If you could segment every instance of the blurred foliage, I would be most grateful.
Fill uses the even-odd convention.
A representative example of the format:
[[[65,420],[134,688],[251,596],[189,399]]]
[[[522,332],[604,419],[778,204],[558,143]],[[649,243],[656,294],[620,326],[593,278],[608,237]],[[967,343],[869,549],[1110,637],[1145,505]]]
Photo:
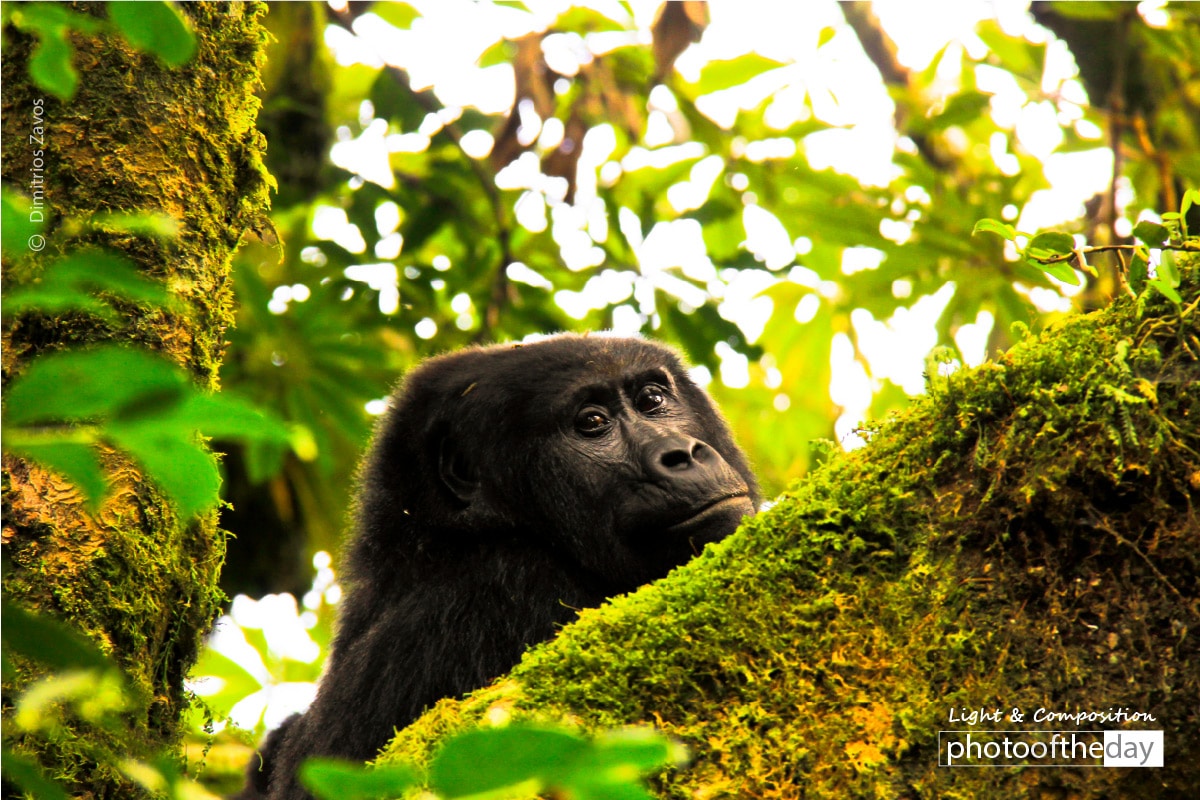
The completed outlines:
[[[64,3],[39,2],[12,4],[3,10],[3,25],[12,24],[18,29],[35,35],[37,43],[29,65],[30,76],[35,85],[62,100],[71,100],[79,83],[79,74],[74,62],[74,47],[71,41],[71,34],[120,34],[135,48],[153,54],[170,66],[178,66],[190,61],[196,50],[195,36],[174,3],[152,0],[138,4],[118,2],[104,4],[107,19],[94,16],[92,11],[76,11]]]
[[[1053,13],[1121,19],[1131,36],[1103,40],[1137,62],[1141,84],[1154,87],[1155,106],[1115,109],[1082,75],[1092,99],[1047,74],[1051,35],[1032,42],[987,19],[976,27],[977,47],[950,43],[924,68],[908,69],[869,4],[843,4],[847,24],[796,33],[810,42],[808,59],[790,64],[750,51],[681,75],[673,65],[710,24],[703,3],[669,3],[640,28],[629,5],[567,9],[543,28],[521,2],[494,4],[532,31],[481,49],[478,68],[511,68],[517,93],[511,112],[496,114],[450,104],[399,66],[339,65],[324,42],[352,37],[364,61],[378,64],[377,43],[390,36],[399,63],[414,37],[430,36],[423,3],[355,3],[344,9],[277,3],[266,20],[276,37],[264,74],[262,127],[270,142],[269,163],[281,183],[274,217],[283,247],[244,250],[237,270],[241,309],[222,379],[310,434],[314,459],[288,454],[282,473],[266,479],[261,448],[230,445],[225,526],[235,534],[225,588],[230,591],[302,591],[308,552],[335,548],[345,521],[356,460],[370,433],[367,404],[385,397],[393,381],[418,359],[441,350],[561,330],[634,329],[675,344],[714,377],[710,389],[730,417],[770,495],[803,472],[842,410],[830,399],[831,353],[845,335],[875,394],[870,413],[878,417],[906,402],[905,393],[863,352],[862,324],[901,320],[917,302],[953,284],[932,341],[960,357],[954,334],[965,324],[992,318],[987,352],[1006,346],[1013,323],[1038,327],[1051,317],[1030,303],[1031,290],[1095,305],[1118,290],[1115,257],[1091,272],[1063,263],[1051,274],[1021,257],[1011,241],[970,234],[981,217],[1012,226],[1037,192],[1049,187],[1044,152],[1032,153],[1011,122],[997,123],[996,74],[1020,90],[1024,110],[1049,111],[1062,154],[1107,148],[1106,129],[1121,141],[1121,212],[1131,223],[1161,203],[1163,186],[1198,186],[1196,8],[1168,5],[1166,24],[1152,27],[1126,4],[1054,4]],[[808,154],[824,136],[847,134],[825,77],[841,69],[847,37],[858,40],[895,104],[891,177],[879,186],[813,163]],[[1083,233],[1097,244],[1126,242],[1104,215],[1080,210],[1065,209],[1065,234]],[[706,112],[714,98],[733,97],[740,108],[732,118]],[[750,380],[731,389],[717,376],[741,363]],[[753,250],[748,225],[767,230],[776,247]],[[378,154],[370,168],[347,155],[355,144]]]
[[[405,765],[389,764],[372,768],[329,759],[311,759],[301,767],[301,780],[320,800],[380,800],[397,797],[418,786],[427,785],[434,797],[450,799],[502,800],[544,795],[581,800],[653,800],[639,778],[669,765],[680,766],[686,762],[686,749],[653,730],[633,728],[613,730],[589,739],[562,727],[516,723],[502,726],[476,728],[450,737],[431,761],[425,776]]]
[[[91,728],[95,734],[88,740],[89,753],[99,770],[118,772],[153,796],[170,800],[216,800],[203,787],[182,775],[175,757],[162,754],[139,758],[120,747],[135,738],[126,729],[130,715],[145,714],[149,699],[138,696],[117,666],[92,642],[58,621],[30,613],[6,601],[2,603],[3,665],[5,683],[11,680],[18,664],[36,663],[53,672],[25,686],[16,697],[6,696],[6,706],[12,709],[3,719],[3,743],[0,748],[7,797],[11,785],[20,789],[25,796],[49,800],[66,800],[68,793],[53,779],[47,776],[33,758],[11,745],[27,737],[54,739],[68,719]]]

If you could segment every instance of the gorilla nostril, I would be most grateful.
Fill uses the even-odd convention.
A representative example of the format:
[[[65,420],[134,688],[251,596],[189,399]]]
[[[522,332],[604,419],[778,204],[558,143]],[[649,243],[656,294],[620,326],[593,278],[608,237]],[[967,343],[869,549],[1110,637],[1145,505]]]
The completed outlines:
[[[672,448],[662,454],[661,459],[662,466],[670,470],[675,470],[686,469],[692,464],[693,460],[692,454],[686,449],[682,448]]]

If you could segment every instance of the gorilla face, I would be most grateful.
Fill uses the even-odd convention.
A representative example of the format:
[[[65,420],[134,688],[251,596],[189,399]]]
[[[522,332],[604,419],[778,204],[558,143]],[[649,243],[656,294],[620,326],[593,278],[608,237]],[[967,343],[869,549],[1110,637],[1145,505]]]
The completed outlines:
[[[461,410],[438,445],[439,477],[465,516],[490,517],[496,525],[516,527],[606,580],[620,592],[660,576],[734,530],[743,517],[754,512],[758,498],[753,476],[708,397],[692,382],[672,352],[648,342],[597,337],[566,337],[506,350],[490,350],[486,369],[469,372],[471,379],[460,396]]]
[[[760,500],[754,477],[722,418],[670,349],[644,340],[561,335],[529,345],[474,348],[431,359],[410,372],[381,423],[362,471],[356,526],[344,566],[345,588],[334,646],[313,707],[275,731],[251,766],[242,799],[308,797],[296,780],[297,765],[315,754],[368,760],[402,727],[439,699],[479,688],[511,668],[529,645],[548,639],[580,609],[659,577],[734,530]]]

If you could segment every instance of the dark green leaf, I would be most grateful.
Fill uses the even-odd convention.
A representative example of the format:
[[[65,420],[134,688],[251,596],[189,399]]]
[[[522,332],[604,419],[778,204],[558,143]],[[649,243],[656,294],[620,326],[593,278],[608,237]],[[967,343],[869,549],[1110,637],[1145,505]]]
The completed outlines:
[[[71,481],[85,497],[91,510],[97,509],[107,490],[108,480],[92,446],[87,444],[60,440],[6,444],[7,449],[21,456],[34,460]]]
[[[109,17],[134,47],[153,53],[170,66],[180,66],[192,58],[196,50],[195,36],[174,4],[153,0],[149,2],[109,2],[108,7]]]
[[[7,746],[0,753],[0,766],[6,782],[11,781],[28,795],[43,800],[69,800],[66,792],[57,784],[45,777],[36,763],[26,756],[12,752]]]
[[[1134,227],[1133,233],[1134,237],[1150,247],[1158,247],[1167,241],[1169,235],[1167,230],[1163,225],[1147,220],[1143,220]]]
[[[582,738],[560,730],[521,725],[498,728],[476,729],[451,739],[435,757],[430,767],[430,787],[447,798],[462,797],[535,781],[541,786],[555,785],[558,779],[569,772],[572,762],[588,749],[588,743]]]
[[[418,129],[427,114],[426,109],[419,103],[415,94],[409,89],[400,85],[395,78],[386,70],[381,70],[371,87],[370,96],[377,117],[396,122],[402,131],[412,132]],[[374,212],[374,203],[370,211]]]
[[[397,797],[420,783],[411,768],[401,765],[387,765],[371,768],[359,764],[327,758],[311,758],[302,764],[299,771],[299,777],[302,784],[321,800],[372,800]]]
[[[1130,262],[1128,277],[1128,282],[1132,290],[1137,294],[1141,294],[1145,286],[1148,275],[1148,260],[1144,254],[1140,252],[1135,252]]]
[[[56,620],[42,615],[36,615],[7,601],[0,602],[0,633],[5,651],[15,652],[56,670],[79,669],[92,669],[104,672],[116,669],[115,665],[91,642],[71,628]]]

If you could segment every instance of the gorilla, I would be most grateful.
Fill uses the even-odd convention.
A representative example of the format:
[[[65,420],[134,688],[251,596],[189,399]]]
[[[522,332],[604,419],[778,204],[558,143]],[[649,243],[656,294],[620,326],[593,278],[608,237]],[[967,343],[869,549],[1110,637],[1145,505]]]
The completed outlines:
[[[249,783],[241,798],[307,798],[294,773],[311,755],[370,760],[394,733],[439,699],[481,688],[513,667],[527,647],[550,638],[580,610],[658,578],[735,530],[743,517],[754,513],[761,498],[750,466],[709,397],[692,381],[674,351],[650,341],[601,336],[559,335],[530,344],[477,347],[433,358],[410,372],[381,422],[360,474],[355,530],[344,563],[344,598],[333,648],[314,704],[273,733],[249,768]]]

